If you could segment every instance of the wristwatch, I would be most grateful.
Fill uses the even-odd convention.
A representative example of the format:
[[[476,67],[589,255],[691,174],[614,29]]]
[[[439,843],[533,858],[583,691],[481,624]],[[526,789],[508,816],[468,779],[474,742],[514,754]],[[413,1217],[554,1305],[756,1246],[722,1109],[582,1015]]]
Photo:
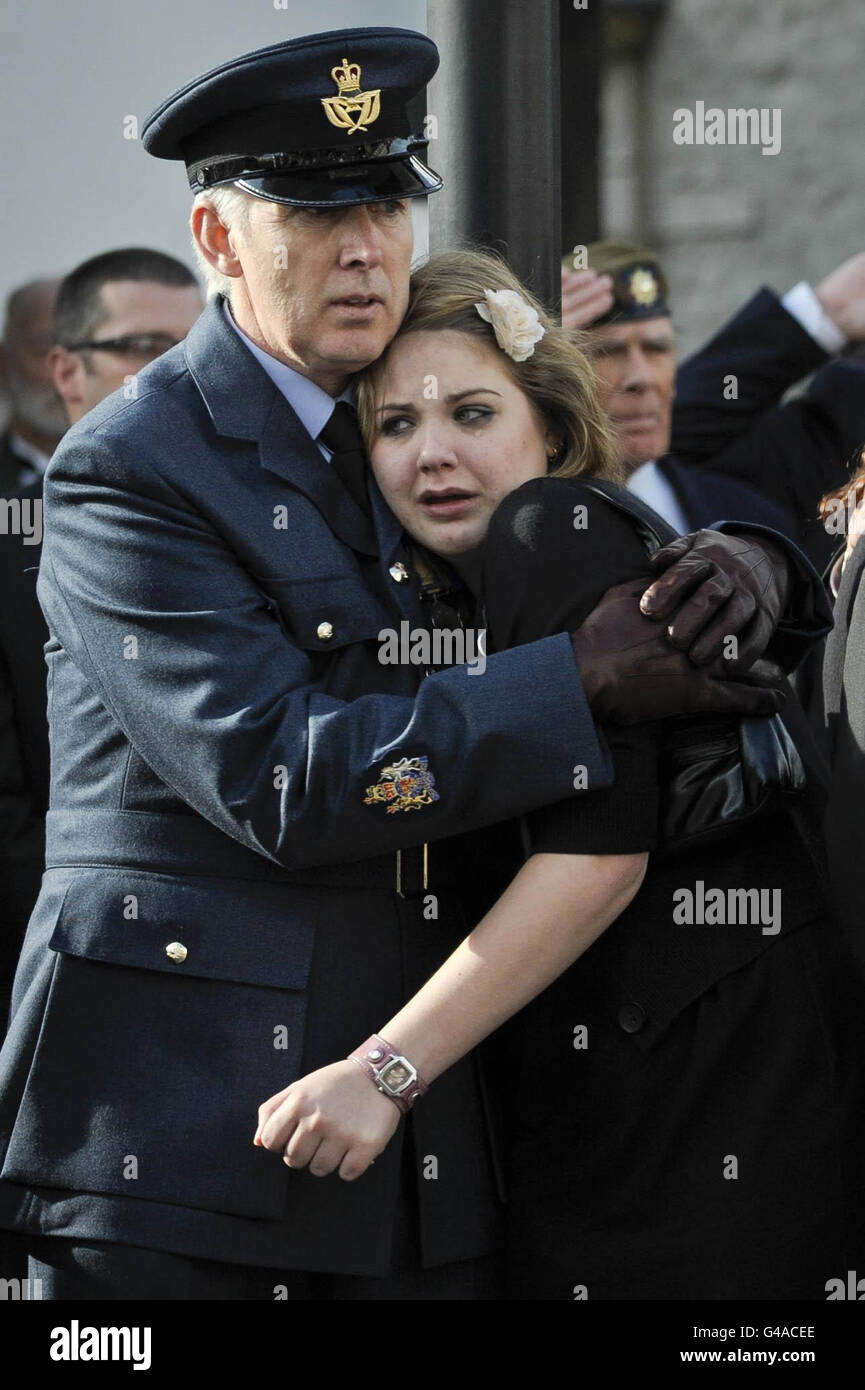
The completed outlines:
[[[407,1059],[378,1035],[372,1035],[367,1041],[349,1055],[370,1077],[378,1089],[392,1100],[403,1113],[407,1113],[418,1096],[424,1095],[428,1088],[413,1065]]]

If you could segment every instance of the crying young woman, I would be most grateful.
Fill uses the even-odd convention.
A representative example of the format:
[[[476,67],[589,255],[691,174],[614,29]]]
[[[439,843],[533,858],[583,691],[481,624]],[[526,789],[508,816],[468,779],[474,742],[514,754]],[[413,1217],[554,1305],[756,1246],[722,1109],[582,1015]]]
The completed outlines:
[[[370,1021],[388,1048],[410,1060],[424,1089],[465,1053],[478,1047],[498,1101],[506,1154],[505,1296],[512,1299],[824,1299],[827,1280],[862,1263],[865,1084],[861,1030],[865,999],[827,902],[807,730],[791,695],[771,731],[755,721],[690,716],[604,730],[615,772],[613,786],[571,798],[480,834],[465,892],[479,899],[476,928],[393,1018]],[[359,383],[359,410],[377,486],[414,541],[416,570],[457,624],[486,631],[489,652],[578,628],[611,585],[646,586],[651,548],[675,538],[665,523],[627,493],[586,357],[503,262],[481,252],[436,256],[414,276],[408,312],[398,337]],[[351,1059],[303,1077],[264,1105],[257,1140],[300,1168],[325,1153],[334,1172],[347,1152],[374,1162],[400,1122],[400,1110]],[[748,799],[755,736],[780,739],[788,776]],[[695,657],[723,663],[724,616],[721,603]],[[769,931],[758,907],[773,905]]]

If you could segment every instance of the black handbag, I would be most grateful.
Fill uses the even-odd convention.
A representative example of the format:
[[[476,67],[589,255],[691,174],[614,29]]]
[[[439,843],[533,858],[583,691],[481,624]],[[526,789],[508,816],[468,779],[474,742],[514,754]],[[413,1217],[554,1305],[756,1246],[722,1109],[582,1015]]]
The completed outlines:
[[[805,790],[807,778],[802,760],[780,714],[760,718],[688,717],[667,721],[661,755],[661,787],[660,847],[708,841],[724,837],[784,798],[795,798]],[[638,499],[614,485],[594,479],[580,479],[584,486],[600,495],[630,517],[649,557],[675,537],[675,531]]]

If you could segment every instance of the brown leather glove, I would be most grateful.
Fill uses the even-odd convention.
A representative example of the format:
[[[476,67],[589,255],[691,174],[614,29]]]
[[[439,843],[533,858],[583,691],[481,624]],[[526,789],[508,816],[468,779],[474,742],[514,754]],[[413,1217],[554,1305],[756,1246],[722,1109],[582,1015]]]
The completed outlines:
[[[638,604],[646,582],[632,580],[609,589],[571,639],[586,695],[596,721],[630,725],[690,713],[719,713],[751,717],[774,714],[784,702],[783,692],[767,683],[784,679],[781,670],[768,661],[752,668],[747,677],[734,681],[723,679],[730,663],[720,660],[710,669],[695,666],[684,653],[672,646],[665,628],[642,614]]]
[[[703,530],[671,542],[652,557],[650,567],[653,572],[666,571],[650,588],[641,606],[645,615],[668,623],[669,641],[681,651],[687,651],[691,661],[705,667],[723,655],[727,637],[736,637],[737,655],[723,660],[727,676],[742,675],[763,655],[785,610],[790,588],[789,566],[781,548],[773,546],[768,539]]]

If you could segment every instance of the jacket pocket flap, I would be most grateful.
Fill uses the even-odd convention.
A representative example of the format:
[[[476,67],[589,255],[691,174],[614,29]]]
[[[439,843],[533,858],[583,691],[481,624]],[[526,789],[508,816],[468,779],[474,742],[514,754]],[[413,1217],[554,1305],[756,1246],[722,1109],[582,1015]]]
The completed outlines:
[[[318,892],[284,885],[249,881],[175,877],[150,872],[100,869],[78,871],[70,882],[50,942],[53,951],[148,970],[278,988],[301,989],[307,987],[320,900]]]
[[[296,580],[255,576],[255,583],[266,595],[269,607],[275,612],[294,641],[303,649],[326,652],[360,641],[377,641],[382,630],[393,625],[393,620],[384,607],[355,580],[343,577]]]

